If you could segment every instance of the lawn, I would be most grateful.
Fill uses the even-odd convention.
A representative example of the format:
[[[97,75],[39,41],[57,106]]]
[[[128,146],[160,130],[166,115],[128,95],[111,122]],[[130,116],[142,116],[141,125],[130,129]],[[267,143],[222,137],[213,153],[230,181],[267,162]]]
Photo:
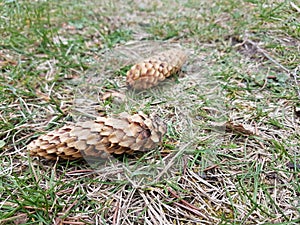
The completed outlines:
[[[112,1],[54,0],[36,1],[0,0],[0,224],[283,224],[299,224],[300,217],[300,3],[296,1],[272,0],[175,0],[136,0]],[[125,155],[114,159],[96,163],[83,160],[69,161],[50,161],[29,156],[27,145],[39,136],[69,123],[90,120],[103,115],[110,115],[125,111],[131,114],[141,110],[146,114],[153,114],[167,125],[168,130],[161,146],[143,154]],[[126,72],[135,63],[162,51],[173,48],[180,49],[189,56],[180,73],[168,79],[157,87],[141,92],[130,90],[126,85]]]

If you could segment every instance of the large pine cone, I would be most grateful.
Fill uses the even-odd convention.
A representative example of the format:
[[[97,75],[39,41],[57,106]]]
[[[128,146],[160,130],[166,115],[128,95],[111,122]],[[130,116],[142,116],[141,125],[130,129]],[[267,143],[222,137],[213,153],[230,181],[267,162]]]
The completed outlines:
[[[137,90],[141,90],[150,88],[157,85],[157,84],[173,74],[177,73],[179,71],[186,60],[187,56],[183,51],[176,49],[165,51],[161,53],[132,66],[130,70],[127,73],[127,84],[132,88]]]
[[[135,151],[145,151],[153,148],[162,141],[162,137],[166,131],[165,125],[162,124],[154,119],[151,119],[141,112],[137,114],[131,115],[124,112],[115,117],[99,117],[94,121],[79,122],[73,125],[68,125],[48,133],[31,142],[28,146],[31,156],[40,156],[45,158],[54,160],[58,157],[64,159],[71,160],[84,157],[87,158],[98,158],[96,157],[107,158],[111,154],[120,154],[127,153],[131,154]]]

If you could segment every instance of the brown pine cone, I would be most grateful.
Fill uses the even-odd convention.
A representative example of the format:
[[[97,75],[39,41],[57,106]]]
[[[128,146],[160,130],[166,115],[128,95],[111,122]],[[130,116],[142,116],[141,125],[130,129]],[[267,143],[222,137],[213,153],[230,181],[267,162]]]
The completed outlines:
[[[186,60],[187,56],[183,51],[176,49],[170,49],[172,50],[165,51],[161,53],[132,66],[130,70],[127,73],[127,84],[132,88],[137,90],[141,90],[150,88],[157,85],[157,84],[173,74],[177,73],[179,71]]]
[[[79,122],[73,125],[68,125],[41,136],[37,139],[33,141],[27,146],[31,156],[40,156],[45,158],[54,160],[58,158],[70,160],[84,157],[91,158],[96,157],[107,158],[111,154],[120,154],[127,153],[131,154],[135,151],[145,151],[153,148],[162,141],[162,138],[166,131],[166,127],[162,124],[154,119],[150,119],[142,112],[132,115],[124,112],[114,117],[99,117],[94,121]]]

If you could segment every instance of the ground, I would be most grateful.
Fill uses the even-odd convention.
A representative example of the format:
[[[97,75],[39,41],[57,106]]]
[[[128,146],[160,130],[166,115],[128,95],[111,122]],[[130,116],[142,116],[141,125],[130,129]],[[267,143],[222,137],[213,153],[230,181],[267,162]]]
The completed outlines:
[[[300,107],[299,103],[300,93],[300,5],[298,1],[268,0],[263,1],[249,0],[208,0],[118,1],[78,1],[67,0],[32,1],[0,0],[0,184],[0,224],[298,224],[300,220],[299,180],[300,160]],[[50,161],[29,156],[26,146],[40,135],[69,123],[91,119],[99,115],[119,113],[123,111],[131,113],[142,111],[147,114],[154,114],[167,125],[168,129],[162,144],[148,153],[122,157],[115,161],[108,161],[96,166],[83,160],[73,161]],[[188,58],[181,72],[155,88],[141,92],[130,91],[125,84],[127,70],[136,62],[164,50],[178,48],[186,52]],[[107,92],[115,93],[116,98],[104,98]]]

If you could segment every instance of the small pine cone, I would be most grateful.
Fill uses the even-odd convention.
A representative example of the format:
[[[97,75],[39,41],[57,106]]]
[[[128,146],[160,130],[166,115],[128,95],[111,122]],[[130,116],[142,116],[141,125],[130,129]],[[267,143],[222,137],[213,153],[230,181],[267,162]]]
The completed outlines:
[[[115,117],[99,117],[94,121],[79,122],[73,125],[68,125],[48,133],[31,142],[27,147],[32,156],[40,156],[45,158],[54,160],[58,157],[62,159],[72,160],[84,157],[87,158],[108,158],[112,154],[121,154],[126,153],[130,154],[136,151],[145,151],[153,148],[162,141],[162,138],[166,131],[165,125],[162,124],[154,119],[151,119],[141,112],[133,115],[124,112]]]
[[[130,70],[127,73],[127,84],[132,88],[137,90],[141,90],[150,88],[157,85],[157,84],[173,74],[177,73],[179,71],[186,60],[187,56],[183,51],[175,49],[165,51],[161,53],[132,66]]]

